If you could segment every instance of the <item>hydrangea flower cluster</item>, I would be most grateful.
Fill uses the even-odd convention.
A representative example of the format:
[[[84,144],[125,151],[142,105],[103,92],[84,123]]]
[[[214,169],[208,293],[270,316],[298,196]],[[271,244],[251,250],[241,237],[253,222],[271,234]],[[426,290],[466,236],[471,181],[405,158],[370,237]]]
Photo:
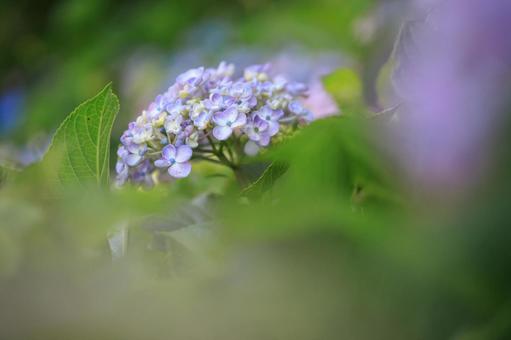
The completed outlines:
[[[252,155],[257,153],[259,148],[268,146],[279,133],[307,123],[312,119],[312,113],[302,106],[300,99],[305,97],[307,89],[304,84],[288,81],[282,76],[270,77],[270,64],[251,66],[245,69],[241,78],[234,79],[234,65],[223,62],[216,68],[207,68],[201,67],[189,70],[178,76],[175,83],[164,93],[158,96],[137,118],[122,135],[116,167],[117,175],[117,183],[121,185],[129,180],[136,183],[152,183],[152,174],[165,171],[174,178],[187,177],[191,170],[190,160],[194,158],[206,160],[235,167],[244,154]]]

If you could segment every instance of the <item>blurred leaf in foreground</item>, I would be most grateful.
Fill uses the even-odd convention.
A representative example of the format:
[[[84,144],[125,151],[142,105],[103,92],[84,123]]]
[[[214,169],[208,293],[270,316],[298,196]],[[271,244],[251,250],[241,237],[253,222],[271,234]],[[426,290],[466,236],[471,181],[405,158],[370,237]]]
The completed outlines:
[[[58,157],[57,174],[59,181],[63,184],[83,184],[94,181],[101,185],[107,185],[109,178],[109,145],[111,132],[115,118],[119,110],[119,102],[112,90],[110,83],[94,97],[81,104],[67,117],[57,130],[44,161],[49,158],[54,160]]]

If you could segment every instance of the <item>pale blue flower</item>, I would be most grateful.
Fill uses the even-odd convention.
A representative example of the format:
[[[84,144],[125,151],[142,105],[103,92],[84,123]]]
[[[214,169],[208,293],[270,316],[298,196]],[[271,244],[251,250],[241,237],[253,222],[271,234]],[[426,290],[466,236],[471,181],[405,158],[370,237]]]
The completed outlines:
[[[213,119],[216,125],[213,130],[213,136],[217,139],[221,141],[228,139],[231,135],[234,129],[243,126],[246,122],[246,114],[238,112],[236,108],[232,107],[222,111],[214,114]]]
[[[263,106],[262,108],[255,113],[260,118],[268,123],[268,132],[270,136],[273,136],[279,132],[280,126],[279,121],[285,113],[281,110],[274,110],[267,106]]]
[[[250,140],[251,140],[262,146],[268,145],[270,140],[269,126],[270,126],[268,122],[262,119],[258,115],[254,115],[254,117],[248,121],[244,128],[244,130]]]
[[[170,144],[166,146],[162,149],[162,158],[155,161],[154,163],[156,167],[163,168],[168,168],[168,172],[170,176],[177,178],[183,178],[188,176],[191,170],[191,164],[189,161],[192,155],[192,149],[187,145],[182,145],[176,148],[175,146]]]
[[[291,82],[293,83],[288,83],[286,86],[286,91],[293,96],[306,96],[308,89],[308,88],[305,84],[297,82]]]

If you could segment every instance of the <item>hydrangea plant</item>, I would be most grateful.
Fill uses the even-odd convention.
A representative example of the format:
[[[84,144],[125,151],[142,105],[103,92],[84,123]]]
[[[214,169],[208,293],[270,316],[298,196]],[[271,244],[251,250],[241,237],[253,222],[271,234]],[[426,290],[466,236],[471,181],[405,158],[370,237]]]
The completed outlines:
[[[234,77],[235,70],[234,65],[223,62],[216,68],[207,68],[201,67],[189,70],[176,78],[176,82],[164,93],[160,95],[131,123],[121,137],[116,168],[118,186],[130,181],[136,183],[152,183],[155,174],[166,172],[172,177],[179,178],[188,177],[192,168],[190,161],[194,159],[200,159],[222,164],[235,169],[244,155],[256,155],[260,148],[266,147],[279,136],[311,121],[314,115],[302,105],[300,100],[306,96],[307,88],[303,83],[291,82],[280,76],[271,77],[269,64],[251,66],[245,69],[242,76],[238,78]]]

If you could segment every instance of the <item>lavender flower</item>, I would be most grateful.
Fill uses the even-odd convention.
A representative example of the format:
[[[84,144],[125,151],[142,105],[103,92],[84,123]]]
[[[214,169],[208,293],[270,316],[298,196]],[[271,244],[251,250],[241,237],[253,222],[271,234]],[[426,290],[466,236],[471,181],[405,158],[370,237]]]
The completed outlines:
[[[497,130],[503,118],[499,105],[508,98],[505,93],[511,68],[511,40],[509,36],[511,29],[511,2],[499,0],[452,0],[438,2],[428,13],[424,20],[410,22],[403,29],[396,56],[398,63],[393,75],[393,84],[403,104],[397,129],[390,131],[395,138],[395,149],[400,151],[399,155],[415,181],[428,190],[439,189],[452,193],[469,187],[478,180],[488,164],[492,146],[488,138]],[[420,8],[434,1],[416,0]]]
[[[256,112],[256,115],[263,120],[268,123],[268,133],[272,136],[276,135],[278,132],[280,127],[279,120],[284,114],[285,113],[281,110],[274,110],[272,109],[268,106],[263,106],[260,110]]]
[[[268,145],[271,137],[270,132],[270,124],[266,121],[262,119],[255,115],[251,120],[245,127],[245,132],[250,140],[250,141],[257,142],[259,145],[264,146]]]
[[[168,145],[162,149],[162,158],[155,161],[154,163],[156,167],[163,168],[168,168],[168,172],[172,177],[180,178],[187,177],[191,170],[191,165],[189,161],[192,155],[192,149],[186,145],[182,145],[177,148],[173,145]]]
[[[305,95],[306,88],[303,84],[288,82],[283,76],[271,77],[269,64],[251,66],[244,70],[242,78],[234,79],[234,65],[223,62],[216,68],[207,68],[201,67],[190,70],[178,76],[175,83],[164,93],[160,95],[131,123],[121,137],[121,144],[118,150],[118,161],[116,165],[117,182],[120,186],[128,180],[137,183],[151,184],[155,175],[166,169],[170,176],[177,178],[187,177],[191,170],[190,160],[193,154],[199,158],[216,161],[234,167],[243,155],[232,156],[241,148],[231,150],[228,144],[222,144],[222,149],[214,145],[230,139],[243,146],[247,155],[252,155],[258,152],[260,148],[270,145],[273,137],[278,134],[283,123],[295,128],[310,113],[298,103]]]
[[[221,141],[225,140],[230,137],[234,129],[238,127],[243,126],[246,122],[246,116],[244,113],[240,113],[235,107],[231,107],[226,110],[217,113],[213,116],[213,120],[217,125],[213,130],[214,137]]]

